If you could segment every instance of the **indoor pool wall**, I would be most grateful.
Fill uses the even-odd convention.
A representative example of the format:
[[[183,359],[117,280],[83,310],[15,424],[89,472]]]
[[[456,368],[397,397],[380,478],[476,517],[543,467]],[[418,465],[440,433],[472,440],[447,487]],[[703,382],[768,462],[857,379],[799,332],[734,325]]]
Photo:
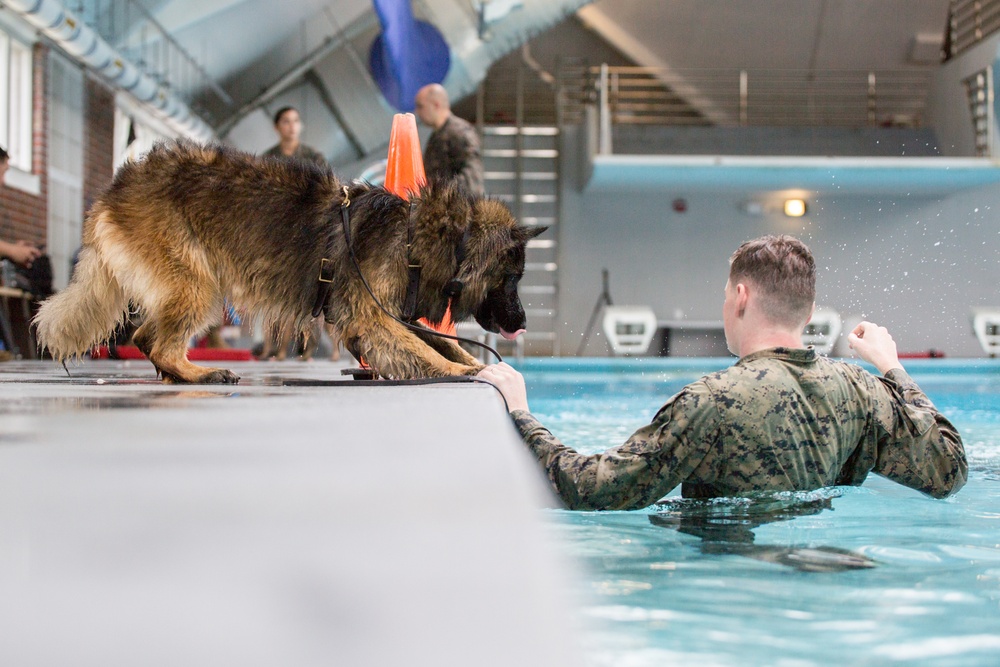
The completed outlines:
[[[664,505],[634,512],[573,512],[555,509],[548,512],[549,525],[565,550],[583,565],[586,576],[577,593],[582,621],[588,625],[587,652],[591,665],[701,664],[706,665],[995,665],[1000,651],[1000,360],[904,360],[904,365],[939,408],[962,431],[971,467],[967,486],[949,500],[934,500],[872,474],[862,487],[841,487],[802,494],[781,494],[758,504],[732,500],[692,504],[673,492]],[[702,374],[730,365],[734,359],[526,359],[522,364],[533,412],[565,442],[584,452],[596,452],[620,443],[649,420],[670,395]]]

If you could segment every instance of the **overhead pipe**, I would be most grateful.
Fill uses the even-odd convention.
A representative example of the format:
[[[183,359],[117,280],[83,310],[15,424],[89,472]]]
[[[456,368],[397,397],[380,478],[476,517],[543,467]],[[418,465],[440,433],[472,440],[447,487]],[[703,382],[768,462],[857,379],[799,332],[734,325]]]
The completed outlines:
[[[170,127],[185,137],[205,141],[215,138],[214,130],[173,93],[166,89],[115,50],[97,33],[56,0],[3,0],[3,4],[20,15],[75,59],[100,75],[115,87],[129,94],[148,107]]]
[[[575,12],[594,0],[473,0],[473,6],[479,10],[471,23],[467,12],[457,10],[457,6],[465,5],[467,0],[421,0],[428,21],[444,34],[452,50],[452,67],[444,84],[453,100],[474,92],[485,78],[492,63],[528,41],[534,36]]]

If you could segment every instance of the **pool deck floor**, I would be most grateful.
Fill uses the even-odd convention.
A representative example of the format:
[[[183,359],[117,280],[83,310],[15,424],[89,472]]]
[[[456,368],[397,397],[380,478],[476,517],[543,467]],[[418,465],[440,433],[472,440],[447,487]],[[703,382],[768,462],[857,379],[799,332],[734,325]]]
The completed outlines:
[[[64,370],[52,361],[0,362],[0,664],[5,665],[524,665],[578,665],[580,661],[564,582],[572,569],[547,538],[539,508],[552,502],[540,474],[519,441],[493,389],[485,385],[371,386],[342,377],[343,361],[221,363],[242,377],[236,386],[161,385],[148,361],[87,361]]]

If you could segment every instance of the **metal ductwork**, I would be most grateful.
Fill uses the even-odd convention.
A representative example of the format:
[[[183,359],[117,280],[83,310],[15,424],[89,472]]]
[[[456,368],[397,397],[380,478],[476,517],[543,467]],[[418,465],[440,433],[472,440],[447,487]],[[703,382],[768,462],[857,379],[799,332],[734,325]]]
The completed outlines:
[[[425,0],[424,5],[430,22],[444,34],[452,49],[452,68],[444,82],[453,99],[472,93],[485,78],[489,68],[494,62],[591,2],[593,0],[522,0],[516,3],[509,0],[481,0],[472,4],[479,6],[478,16],[472,17],[460,7],[464,0]],[[489,8],[495,4],[505,12],[491,18]]]
[[[189,138],[205,141],[215,138],[215,131],[173,93],[167,90],[116,51],[104,39],[56,0],[2,0],[4,4],[38,29],[73,58],[101,76],[116,88],[129,94],[172,129]]]
[[[219,126],[219,133],[237,145],[256,150],[273,141],[270,123],[258,112],[262,106],[284,95],[282,103],[294,103],[290,92],[299,87],[311,86],[318,90],[330,113],[326,128],[319,129],[320,123],[312,123],[311,141],[336,165],[364,169],[377,157],[383,157],[393,112],[410,106],[413,90],[397,97],[395,106],[380,89],[366,57],[365,49],[366,35],[380,26],[372,9],[354,19],[337,34],[329,37],[298,61],[287,65],[287,69]],[[453,101],[474,92],[486,77],[491,65],[537,35],[572,15],[591,0],[411,0],[416,23],[426,22],[442,35],[449,51],[450,68],[442,81]],[[267,59],[276,68],[284,54],[277,52]],[[256,74],[255,82],[275,75],[270,73]],[[318,104],[313,112],[322,112]]]

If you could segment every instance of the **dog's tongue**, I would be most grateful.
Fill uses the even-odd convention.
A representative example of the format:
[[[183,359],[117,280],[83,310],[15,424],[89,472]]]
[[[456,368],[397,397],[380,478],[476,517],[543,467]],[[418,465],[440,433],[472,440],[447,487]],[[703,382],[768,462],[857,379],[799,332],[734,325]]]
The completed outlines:
[[[525,332],[525,329],[520,329],[515,332],[511,333],[506,331],[501,328],[500,332],[503,337],[508,340],[513,340],[517,338],[517,337]]]

